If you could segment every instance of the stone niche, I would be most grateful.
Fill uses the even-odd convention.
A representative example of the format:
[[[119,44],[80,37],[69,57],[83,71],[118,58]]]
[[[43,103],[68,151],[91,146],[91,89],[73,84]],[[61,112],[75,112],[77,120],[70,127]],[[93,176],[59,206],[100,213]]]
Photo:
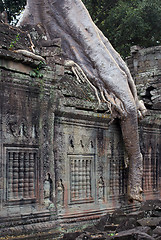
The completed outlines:
[[[31,43],[24,31],[1,24],[0,29],[1,37],[4,33],[8,33],[0,39],[0,117],[1,121],[0,132],[0,236],[27,233],[55,228],[60,223],[71,223],[77,221],[90,221],[121,207],[125,210],[130,211],[137,209],[139,203],[127,203],[127,182],[128,164],[118,120],[111,122],[111,117],[105,102],[99,106],[93,90],[87,82],[78,81],[71,69],[64,66],[61,50],[61,39],[55,39],[47,44],[43,42],[39,47],[36,42],[41,43],[39,29],[30,29],[30,35],[36,48],[36,53],[44,57],[47,63],[44,67],[40,69],[40,62],[24,55],[16,53],[9,48],[11,40],[15,38],[18,31],[21,41],[15,43],[15,48],[30,50]],[[144,159],[144,174],[143,179],[144,199],[161,198],[161,141],[160,122],[161,110],[158,103],[157,111],[147,105],[149,109],[147,116],[140,124],[140,142]],[[136,57],[140,62],[143,57],[143,52],[136,53],[128,59],[133,74],[138,84],[138,89],[142,90],[142,80],[133,69],[136,68]],[[159,75],[155,74],[154,79],[147,79],[147,83],[157,86],[160,90]],[[140,77],[145,75],[146,69],[138,72]],[[147,95],[142,93],[141,97],[147,100]],[[36,68],[39,73],[33,74]],[[146,53],[148,58],[152,53]],[[158,66],[157,73],[161,70]]]

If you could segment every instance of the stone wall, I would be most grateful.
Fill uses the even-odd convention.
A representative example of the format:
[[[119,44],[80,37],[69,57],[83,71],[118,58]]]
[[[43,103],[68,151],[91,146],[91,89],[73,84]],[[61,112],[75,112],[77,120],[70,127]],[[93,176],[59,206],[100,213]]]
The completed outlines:
[[[43,36],[39,33],[39,29],[31,29],[30,34],[36,47],[36,52],[46,59],[47,64],[40,69],[40,62],[24,55],[15,53],[9,49],[11,39],[15,37],[19,31],[21,39],[20,43],[16,42],[18,48],[29,50],[31,44],[24,31],[15,28],[11,29],[6,25],[1,25],[1,32],[7,32],[6,39],[12,36],[8,41],[0,40],[0,102],[1,108],[0,116],[1,120],[0,139],[0,220],[0,236],[18,234],[55,228],[61,223],[96,219],[105,213],[121,207],[127,211],[137,209],[138,203],[131,204],[127,202],[126,189],[128,169],[125,163],[126,157],[119,124],[117,120],[111,123],[111,117],[107,107],[103,102],[99,107],[93,90],[88,83],[77,80],[70,68],[65,67],[63,57],[61,53],[61,39],[55,39],[47,44],[43,42]],[[146,118],[140,124],[140,139],[144,160],[144,176],[143,180],[144,194],[144,199],[160,198],[161,176],[161,167],[160,108],[156,111],[146,103],[149,110]],[[136,73],[136,53],[139,65],[142,60],[140,52],[136,52],[129,60],[131,64],[130,67],[137,82],[142,98],[146,99],[143,93],[142,80]],[[143,70],[139,72],[140,76],[144,76]],[[154,78],[159,83],[158,74]],[[150,85],[152,80],[147,79]],[[42,43],[36,46],[36,42]]]
[[[154,194],[160,198],[161,198],[161,191],[160,187],[161,179],[161,46],[144,49],[134,46],[131,50],[131,56],[127,60],[128,65],[134,78],[140,98],[143,99],[148,110],[147,114],[144,120],[140,122],[140,142],[144,159],[144,169],[143,184],[145,199],[149,199],[153,198]]]

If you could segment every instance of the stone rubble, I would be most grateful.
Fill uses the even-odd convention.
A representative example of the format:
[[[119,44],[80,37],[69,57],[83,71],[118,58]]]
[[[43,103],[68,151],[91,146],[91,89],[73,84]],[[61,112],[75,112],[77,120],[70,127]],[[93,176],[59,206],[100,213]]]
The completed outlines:
[[[116,210],[111,214],[108,214],[102,217],[97,224],[92,227],[88,228],[82,232],[67,233],[63,236],[62,240],[161,240],[161,216],[160,218],[161,210],[161,200],[148,200],[142,204],[139,210],[135,212],[127,213],[120,209]]]

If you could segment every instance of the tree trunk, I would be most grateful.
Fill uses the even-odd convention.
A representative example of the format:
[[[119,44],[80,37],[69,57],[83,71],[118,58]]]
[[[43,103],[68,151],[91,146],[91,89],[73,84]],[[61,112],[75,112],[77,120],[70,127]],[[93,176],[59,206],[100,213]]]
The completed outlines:
[[[105,100],[111,104],[120,118],[123,137],[125,145],[129,158],[130,164],[128,194],[130,199],[135,200],[141,200],[142,167],[142,157],[140,152],[138,130],[137,111],[141,116],[145,109],[144,105],[138,101],[136,89],[135,85],[128,68],[117,52],[113,48],[109,42],[93,22],[87,10],[81,0],[28,0],[26,8],[22,18],[19,23],[19,25],[29,24],[34,25],[41,24],[45,29],[48,40],[55,38],[60,37],[62,41],[62,46],[65,57],[74,61],[80,66],[92,84],[100,91],[103,98]]]

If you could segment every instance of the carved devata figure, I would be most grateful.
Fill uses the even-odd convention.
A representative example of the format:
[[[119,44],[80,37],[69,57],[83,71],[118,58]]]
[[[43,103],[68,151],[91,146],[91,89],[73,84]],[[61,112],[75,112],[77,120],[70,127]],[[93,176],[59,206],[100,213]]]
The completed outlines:
[[[128,194],[129,199],[141,201],[142,197],[141,195],[142,173],[142,157],[139,146],[138,125],[138,116],[142,118],[146,110],[143,103],[138,99],[135,85],[128,68],[117,52],[113,48],[108,40],[97,27],[93,22],[87,10],[81,0],[28,0],[26,8],[19,24],[20,25],[28,24],[33,25],[41,24],[44,28],[46,32],[47,39],[50,40],[54,38],[60,37],[62,41],[62,46],[66,59],[67,59],[66,64],[81,73],[91,85],[94,89],[99,101],[98,90],[103,101],[107,102],[111,110],[112,115],[119,118],[125,145],[129,159],[129,171]]]

